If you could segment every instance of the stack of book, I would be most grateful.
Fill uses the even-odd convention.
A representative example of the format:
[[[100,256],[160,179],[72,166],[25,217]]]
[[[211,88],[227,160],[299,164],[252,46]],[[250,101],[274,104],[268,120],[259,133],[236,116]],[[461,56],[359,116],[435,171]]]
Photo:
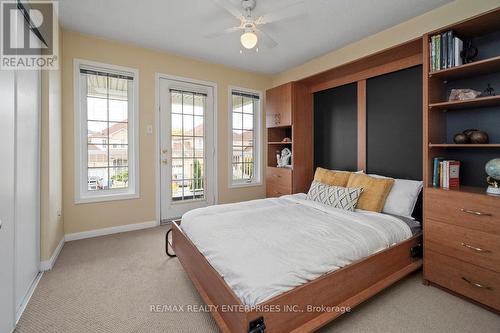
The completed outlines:
[[[460,187],[460,180],[459,176],[460,172],[460,162],[455,160],[446,160],[441,157],[434,158],[433,183],[433,187],[439,187],[449,189],[457,188]]]
[[[440,70],[462,65],[463,62],[461,54],[463,50],[463,40],[456,36],[454,32],[451,30],[430,37],[430,63],[431,71]]]

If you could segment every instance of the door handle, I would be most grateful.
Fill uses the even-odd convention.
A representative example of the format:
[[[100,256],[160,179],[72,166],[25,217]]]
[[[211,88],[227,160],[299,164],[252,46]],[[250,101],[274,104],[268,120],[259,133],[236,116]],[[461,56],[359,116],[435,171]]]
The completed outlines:
[[[469,284],[477,288],[489,290],[492,290],[492,288],[488,286],[475,282],[472,281],[464,277],[462,277],[462,281],[463,280]]]
[[[3,224],[2,220],[0,218],[0,230],[2,228],[2,224]]]

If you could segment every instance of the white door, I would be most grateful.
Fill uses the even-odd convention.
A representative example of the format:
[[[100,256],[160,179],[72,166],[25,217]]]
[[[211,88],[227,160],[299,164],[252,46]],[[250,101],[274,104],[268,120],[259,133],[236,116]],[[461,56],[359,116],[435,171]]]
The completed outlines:
[[[28,294],[39,272],[40,259],[39,214],[40,207],[39,202],[39,184],[40,114],[40,70],[18,70],[17,75],[16,135],[16,149],[15,220],[15,278],[16,316],[20,315]]]
[[[2,163],[0,163],[0,174],[3,175],[2,186],[0,186],[0,290],[0,333],[9,332],[13,331],[15,320],[14,297],[14,199],[14,165],[15,101],[15,75],[14,71],[0,70],[0,156],[2,156]]]
[[[186,212],[192,209],[214,204],[215,200],[215,190],[216,172],[214,166],[215,145],[214,126],[214,90],[213,86],[169,79],[159,78],[160,123],[160,152],[161,220],[168,220],[180,217]]]

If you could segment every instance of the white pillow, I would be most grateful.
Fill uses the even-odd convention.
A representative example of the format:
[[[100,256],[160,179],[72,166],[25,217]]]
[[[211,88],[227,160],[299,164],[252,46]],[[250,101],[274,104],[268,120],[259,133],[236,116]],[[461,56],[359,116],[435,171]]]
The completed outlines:
[[[414,209],[423,185],[423,181],[418,181],[403,179],[396,179],[388,195],[385,203],[382,212],[385,213],[411,218]],[[391,178],[373,174],[368,175],[377,178]]]

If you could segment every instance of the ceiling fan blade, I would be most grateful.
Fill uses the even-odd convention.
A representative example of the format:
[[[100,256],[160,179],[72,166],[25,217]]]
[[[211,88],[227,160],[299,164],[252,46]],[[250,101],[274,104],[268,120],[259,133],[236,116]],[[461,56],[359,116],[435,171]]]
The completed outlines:
[[[273,48],[277,46],[278,44],[275,40],[266,33],[263,31],[259,29],[255,29],[255,33],[256,33],[258,37],[263,43],[265,45],[269,48]]]
[[[205,35],[204,37],[207,38],[215,38],[224,35],[236,32],[243,29],[241,26],[237,26],[239,27],[234,27],[228,28],[224,30],[211,33]]]
[[[235,6],[234,7],[233,3],[228,0],[214,0],[215,3],[224,9],[236,18],[241,21],[243,21],[245,19],[243,15],[239,9]]]
[[[303,1],[299,1],[287,7],[275,10],[258,18],[255,23],[258,25],[262,25],[272,23],[283,20],[290,19],[306,15],[306,9]]]

